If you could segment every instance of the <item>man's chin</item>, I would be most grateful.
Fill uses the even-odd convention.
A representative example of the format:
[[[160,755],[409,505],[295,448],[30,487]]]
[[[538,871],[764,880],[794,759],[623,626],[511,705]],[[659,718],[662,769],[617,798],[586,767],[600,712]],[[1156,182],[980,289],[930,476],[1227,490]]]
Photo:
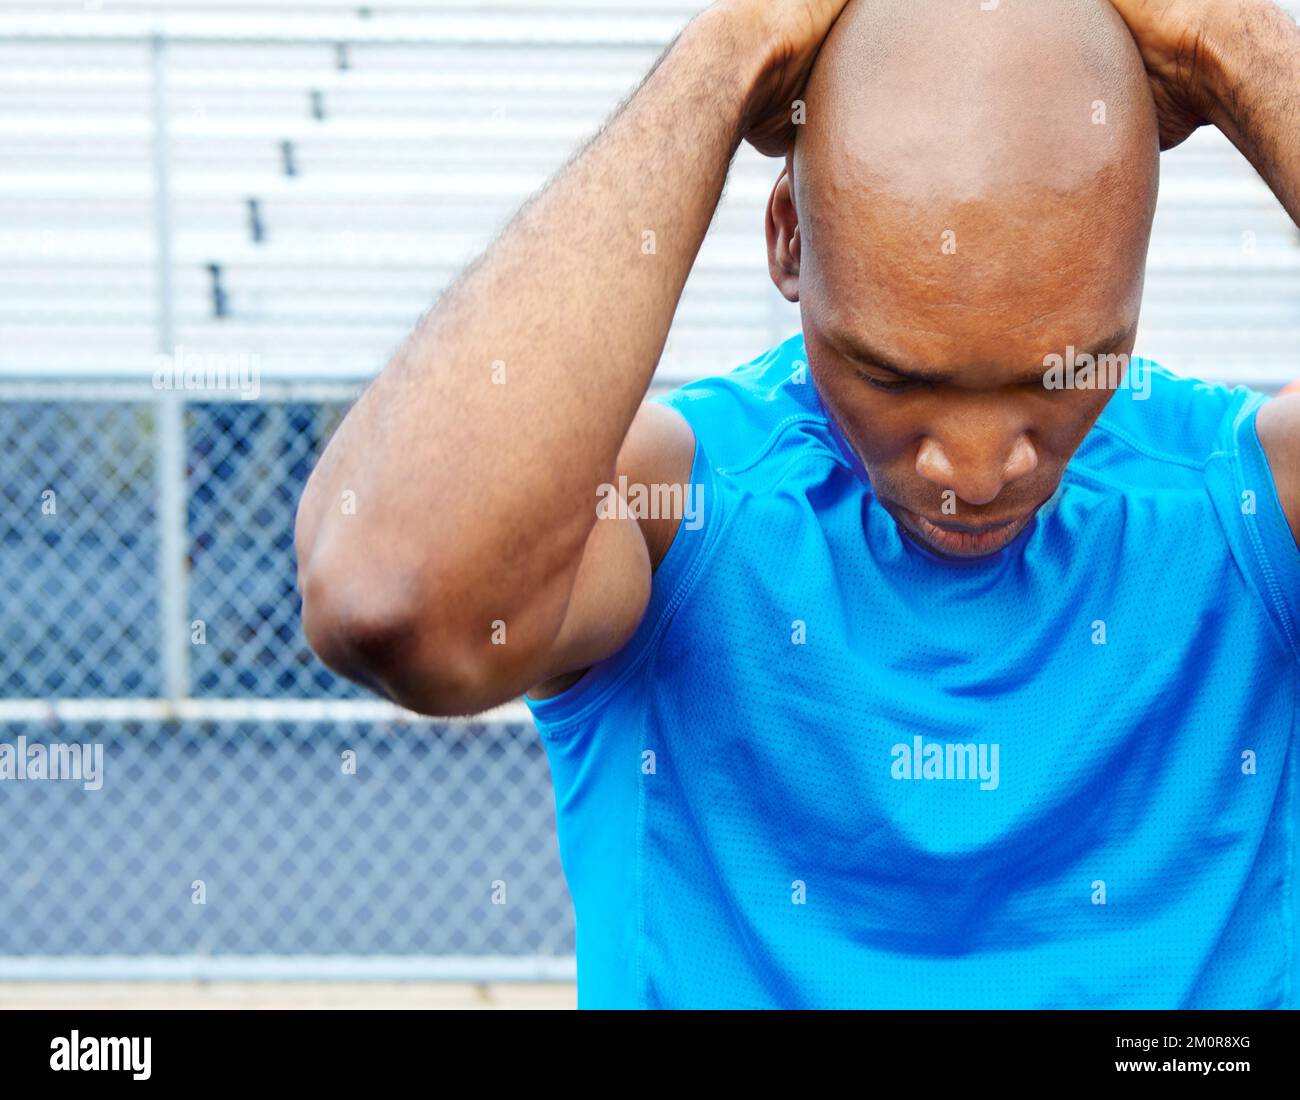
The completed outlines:
[[[903,531],[926,549],[940,556],[956,559],[975,559],[995,554],[1013,542],[1032,519],[1037,509],[1020,518],[987,525],[975,525],[939,523],[896,505],[891,510]]]

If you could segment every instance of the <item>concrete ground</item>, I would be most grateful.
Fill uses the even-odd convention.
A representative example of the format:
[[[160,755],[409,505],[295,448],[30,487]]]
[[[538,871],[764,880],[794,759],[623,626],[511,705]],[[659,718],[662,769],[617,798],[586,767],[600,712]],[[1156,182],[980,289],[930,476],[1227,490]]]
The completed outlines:
[[[343,982],[325,981],[205,982],[171,981],[159,982],[102,982],[0,982],[0,1009],[280,1009],[291,1008],[318,1009],[573,1009],[576,1005],[575,987],[568,983]]]

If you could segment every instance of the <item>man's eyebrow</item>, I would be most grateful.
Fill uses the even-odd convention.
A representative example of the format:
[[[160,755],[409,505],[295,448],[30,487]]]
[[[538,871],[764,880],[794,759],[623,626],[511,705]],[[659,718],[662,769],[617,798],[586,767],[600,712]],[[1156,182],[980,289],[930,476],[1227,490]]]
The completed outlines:
[[[853,359],[897,375],[901,378],[920,382],[943,383],[952,379],[952,372],[932,369],[924,366],[906,365],[877,351],[857,338],[846,337],[838,341],[839,346]],[[1136,327],[1136,322],[1084,348],[1072,344],[1076,358],[1086,355],[1094,358],[1111,352],[1128,338]],[[1017,381],[1028,384],[1041,381],[1047,365],[1041,364],[1027,370]],[[1056,353],[1065,358],[1067,352],[1067,346],[1063,345]]]

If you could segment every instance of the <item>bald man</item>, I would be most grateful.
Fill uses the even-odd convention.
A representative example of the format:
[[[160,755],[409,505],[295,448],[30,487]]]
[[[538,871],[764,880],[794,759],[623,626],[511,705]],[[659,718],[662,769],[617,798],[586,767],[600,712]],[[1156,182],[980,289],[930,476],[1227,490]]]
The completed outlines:
[[[1300,217],[1300,32],[1267,0],[1051,0],[987,2],[723,0],[693,20],[625,106],[439,301],[342,424],[306,489],[296,529],[307,636],[326,663],[404,705],[430,715],[477,713],[526,692],[555,780],[561,852],[577,915],[579,1005],[594,1007],[1267,1007],[1295,1005],[1297,964],[1294,713],[1300,638],[1300,420],[1297,401],[1193,382],[1132,356],[1157,185],[1157,154],[1206,122],[1221,128]],[[770,275],[802,313],[802,332],[743,367],[644,402],[679,297],[742,139],[784,160],[766,211]]]

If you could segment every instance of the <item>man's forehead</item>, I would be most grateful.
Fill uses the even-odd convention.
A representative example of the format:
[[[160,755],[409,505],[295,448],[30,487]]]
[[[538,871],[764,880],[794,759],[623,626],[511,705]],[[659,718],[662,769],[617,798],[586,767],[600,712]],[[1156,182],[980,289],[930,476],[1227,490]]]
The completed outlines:
[[[926,340],[924,331],[912,326],[902,332],[879,331],[873,326],[864,332],[834,326],[823,330],[823,336],[845,360],[855,365],[877,368],[905,378],[942,384],[992,377],[1002,384],[1032,384],[1041,382],[1047,358],[1074,348],[1076,355],[1098,357],[1127,351],[1135,332],[1136,321],[1124,321],[1116,328],[1108,329],[1101,318],[1074,320],[1063,318],[1053,324],[1037,326],[1031,331],[980,334],[976,341],[955,340],[951,332],[930,334],[938,339]]]
[[[1068,282],[1076,292],[1097,293],[1094,283],[1116,279],[1115,264],[1141,263],[1140,253],[1126,254],[1123,239],[1109,234],[1104,210],[1089,221],[1087,203],[1028,194],[961,203],[949,201],[930,203],[862,193],[852,196],[842,193],[799,212],[803,245],[802,277],[807,287],[835,297],[879,299],[884,296],[912,304],[918,296],[941,300],[951,309],[985,311],[1013,297],[1044,313],[1061,283]]]
[[[959,201],[847,188],[831,190],[798,210],[802,237],[801,298],[906,316],[914,322],[946,330],[996,318],[1003,328],[1019,328],[1026,318],[1045,317],[1087,301],[1112,318],[1128,310],[1141,290],[1150,213],[1148,204],[1130,193],[1134,181],[1102,176],[1090,187],[1065,196],[1047,188],[1024,187],[986,198]]]
[[[924,262],[889,261],[843,269],[834,262],[812,261],[801,276],[801,296],[808,319],[824,332],[833,333],[858,350],[874,351],[876,360],[923,366],[983,359],[999,362],[1041,358],[1045,353],[1102,342],[1134,323],[1140,311],[1142,284],[1140,258],[1112,263],[1071,241],[1067,258],[1053,264],[1050,252],[1014,267],[1014,255],[1001,265],[971,263],[961,267],[943,262],[954,257],[927,257]]]

